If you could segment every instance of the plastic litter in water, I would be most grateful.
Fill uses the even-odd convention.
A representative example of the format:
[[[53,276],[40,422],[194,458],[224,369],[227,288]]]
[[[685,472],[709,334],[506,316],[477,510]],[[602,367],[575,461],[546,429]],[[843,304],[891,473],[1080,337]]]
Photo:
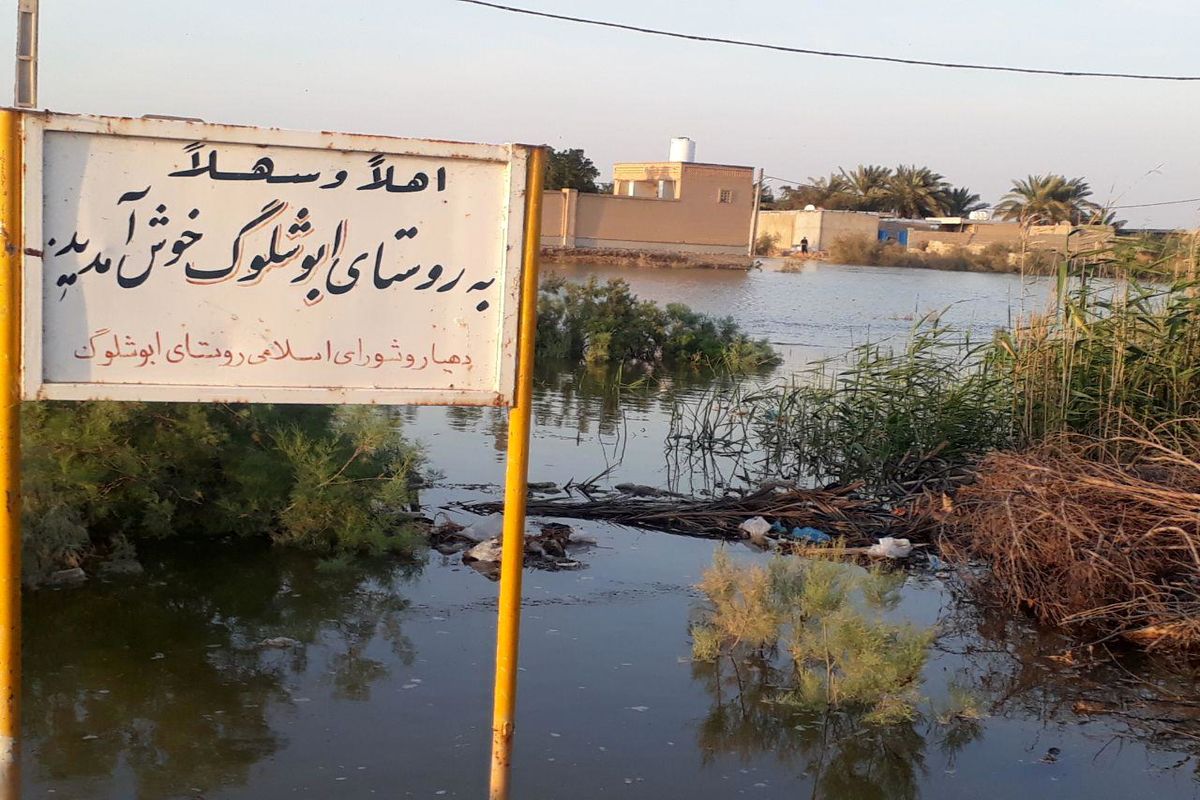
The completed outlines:
[[[911,542],[905,538],[882,537],[877,544],[871,545],[866,552],[870,555],[896,559],[908,557],[913,549]]]
[[[819,529],[807,527],[798,527],[792,530],[791,535],[794,539],[822,544],[832,542],[832,537]]]
[[[767,532],[771,530],[771,525],[762,516],[757,516],[746,520],[739,525],[739,529],[747,536],[751,538],[758,538],[764,536]]]

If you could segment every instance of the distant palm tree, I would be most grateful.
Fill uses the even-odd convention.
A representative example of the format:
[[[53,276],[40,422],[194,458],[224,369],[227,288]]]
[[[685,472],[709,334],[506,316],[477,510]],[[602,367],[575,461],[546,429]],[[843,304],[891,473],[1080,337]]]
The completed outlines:
[[[945,193],[945,212],[947,216],[968,217],[972,212],[986,209],[988,204],[980,201],[980,195],[973,193],[968,187],[954,187]]]
[[[846,180],[840,174],[832,173],[826,178],[809,178],[809,184],[818,200],[817,207],[834,208],[844,208],[852,191]]]
[[[849,208],[853,198],[851,187],[844,177],[837,173],[831,173],[829,177],[809,178],[808,182],[797,187],[785,186],[781,188],[782,204],[789,208],[803,208],[808,205],[829,210],[840,210]]]
[[[912,219],[941,215],[946,207],[946,195],[949,187],[942,176],[926,167],[908,166],[901,165],[896,168],[887,183],[883,208],[890,210],[899,217]]]
[[[1068,179],[1061,175],[1049,174],[1045,175],[1032,175],[1022,180],[1014,180],[1013,187],[995,208],[1003,219],[1018,222],[1025,226],[1066,222],[1078,224],[1092,217],[1100,207],[1087,199],[1092,193],[1089,184],[1081,178]]]
[[[1102,207],[1097,207],[1092,216],[1084,220],[1084,224],[1093,225],[1104,225],[1113,227],[1115,231],[1119,231],[1127,224],[1127,220],[1122,219],[1118,219],[1115,211]]]
[[[892,175],[892,169],[877,165],[859,165],[850,172],[840,168],[840,174],[848,190],[853,196],[853,203],[856,210],[867,211],[882,211],[887,195],[887,185]]]

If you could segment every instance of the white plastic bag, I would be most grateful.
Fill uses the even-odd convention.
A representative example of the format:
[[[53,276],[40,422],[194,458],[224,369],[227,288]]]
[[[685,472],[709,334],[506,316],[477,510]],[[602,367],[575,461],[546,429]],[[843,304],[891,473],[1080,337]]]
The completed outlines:
[[[877,544],[871,545],[867,551],[868,555],[897,559],[905,558],[909,556],[913,548],[911,541],[905,538],[882,537]]]
[[[761,540],[772,527],[762,516],[757,516],[746,520],[739,525],[739,530],[747,537],[756,540]]]
[[[478,541],[501,536],[503,528],[503,514],[492,514],[470,521],[463,533]]]
[[[464,563],[475,561],[491,564],[496,564],[501,561],[502,545],[500,538],[492,538],[478,543],[463,553],[463,559]]]

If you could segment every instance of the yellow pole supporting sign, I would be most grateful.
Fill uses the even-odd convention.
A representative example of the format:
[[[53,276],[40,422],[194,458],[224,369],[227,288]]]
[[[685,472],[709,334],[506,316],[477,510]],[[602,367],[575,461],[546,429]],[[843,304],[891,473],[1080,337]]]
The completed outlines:
[[[22,148],[20,111],[0,110],[0,383],[0,488],[3,492],[5,505],[0,516],[0,791],[6,800],[16,800],[19,790],[19,701],[21,684],[20,477],[19,379],[20,375],[20,280],[22,260]]]
[[[543,183],[546,154],[544,149],[538,147],[530,153],[526,184],[517,377],[514,406],[510,410],[506,467],[497,633],[490,796],[491,800],[507,800],[509,794],[510,766],[514,726],[526,501],[530,435]]]

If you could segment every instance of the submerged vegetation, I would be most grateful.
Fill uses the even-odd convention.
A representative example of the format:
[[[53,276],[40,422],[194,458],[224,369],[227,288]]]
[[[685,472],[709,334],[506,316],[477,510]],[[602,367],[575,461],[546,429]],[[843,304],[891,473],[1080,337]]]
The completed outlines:
[[[913,718],[918,700],[917,685],[933,632],[884,621],[883,612],[895,604],[904,573],[867,572],[850,565],[821,560],[774,558],[765,566],[734,564],[723,550],[717,551],[699,586],[711,605],[692,628],[693,656],[698,661],[753,659],[770,663],[781,650],[792,664],[792,680],[777,688],[773,703],[796,708],[860,711],[867,723],[888,724]]]
[[[1005,377],[992,370],[986,356],[933,316],[922,320],[903,349],[871,344],[853,349],[844,362],[827,361],[785,385],[710,394],[696,405],[674,409],[670,438],[694,458],[719,457],[734,464],[724,472],[745,475],[755,481],[782,479],[846,485],[863,481],[876,496],[898,497],[911,493],[913,482],[971,462],[989,450],[1012,443],[1011,402],[1005,398]]]
[[[841,359],[826,361],[786,385],[711,395],[695,406],[675,408],[671,438],[680,448],[703,455],[720,454],[741,459],[754,475],[865,483],[876,491],[919,477],[927,470],[972,464],[989,450],[1027,447],[1049,436],[1066,433],[1115,438],[1133,426],[1155,427],[1180,425],[1200,414],[1200,284],[1193,271],[1179,271],[1179,244],[1166,241],[1113,252],[1110,267],[1136,266],[1159,274],[1159,282],[1143,282],[1127,277],[1111,281],[1071,275],[1063,264],[1049,311],[1029,315],[987,341],[974,341],[944,325],[937,313],[919,319],[906,343],[864,344]]]
[[[26,575],[32,582],[63,566],[76,566],[94,556],[131,556],[139,541],[176,537],[255,536],[322,552],[411,553],[417,542],[402,513],[415,498],[415,484],[422,459],[419,449],[405,441],[395,420],[376,408],[356,407],[89,402],[79,403],[39,402],[23,408],[23,522]]]
[[[925,491],[950,492],[965,484],[956,504],[943,497],[949,552],[989,563],[991,594],[1046,621],[1135,639],[1189,646],[1200,642],[1200,530],[1194,519],[1200,500],[1200,291],[1194,251],[1180,264],[1185,242],[1167,240],[1112,252],[1108,266],[1126,277],[1102,281],[1062,265],[1052,307],[981,343],[953,333],[934,315],[920,321],[903,347],[868,345],[790,384],[718,396],[674,413],[672,444],[692,458],[730,460],[724,473],[751,482],[780,478],[860,484],[870,495],[911,502]],[[1143,282],[1127,276],[1132,269],[1157,271],[1157,282]]]
[[[35,583],[54,571],[98,560],[132,557],[141,541],[174,537],[253,537],[334,555],[395,553],[411,555],[421,543],[406,511],[415,501],[423,455],[400,433],[399,420],[378,408],[358,407],[124,403],[105,402],[27,404],[23,414],[23,508],[26,578]],[[749,339],[730,319],[713,319],[680,305],[660,306],[637,300],[624,281],[571,285],[551,278],[541,293],[538,345],[539,357],[615,365],[688,366],[749,370],[775,365],[779,358],[766,342]]]
[[[780,359],[768,342],[749,338],[730,317],[716,318],[690,310],[686,305],[674,303],[662,307],[650,301],[638,300],[625,280],[611,279],[602,283],[593,278],[584,283],[573,283],[555,274],[543,280],[538,302],[537,358],[595,365],[612,364],[639,364],[654,367],[700,366],[744,372],[777,365]]]

